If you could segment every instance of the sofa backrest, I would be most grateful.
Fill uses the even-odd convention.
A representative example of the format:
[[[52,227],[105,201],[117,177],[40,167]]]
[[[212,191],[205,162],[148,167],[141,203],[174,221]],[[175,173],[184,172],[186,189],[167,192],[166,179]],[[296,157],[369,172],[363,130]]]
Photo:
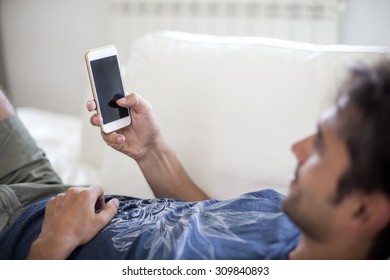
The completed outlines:
[[[264,38],[232,37],[222,37],[174,32],[159,32],[146,35],[135,42],[131,49],[130,59],[126,65],[125,83],[128,91],[136,91],[150,101],[159,119],[163,134],[193,179],[211,196],[217,198],[229,198],[247,192],[270,187],[285,193],[295,168],[296,162],[289,148],[293,142],[314,130],[322,111],[332,104],[339,85],[345,75],[348,65],[358,62],[371,62],[383,57],[390,58],[390,47],[330,46],[317,45]],[[151,194],[144,179],[134,163],[129,163],[127,158],[107,148],[104,153],[101,173],[103,182],[108,189],[121,187],[120,192],[136,196],[147,197]]]

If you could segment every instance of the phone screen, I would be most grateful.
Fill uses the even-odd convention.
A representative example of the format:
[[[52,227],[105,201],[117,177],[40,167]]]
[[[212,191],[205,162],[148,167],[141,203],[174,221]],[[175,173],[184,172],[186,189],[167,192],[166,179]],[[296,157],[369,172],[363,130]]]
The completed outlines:
[[[97,96],[98,96],[101,113],[103,119],[103,123],[106,124],[128,116],[129,116],[128,109],[117,106],[116,100],[121,98],[125,96],[124,90],[120,73],[118,60],[116,55],[108,57],[91,61],[91,69],[93,74],[96,91]]]

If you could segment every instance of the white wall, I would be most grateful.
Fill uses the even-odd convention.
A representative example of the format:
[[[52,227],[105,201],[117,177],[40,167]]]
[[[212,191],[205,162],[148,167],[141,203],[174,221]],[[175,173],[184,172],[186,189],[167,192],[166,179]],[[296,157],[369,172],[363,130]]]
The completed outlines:
[[[17,106],[32,106],[54,111],[79,115],[84,108],[84,104],[89,92],[89,87],[83,57],[86,49],[111,43],[109,11],[110,7],[109,0],[0,0],[0,23],[3,45],[4,64],[6,69],[7,87],[12,96],[13,103]],[[387,30],[390,26],[390,0],[349,0],[345,18],[341,21],[342,29],[340,43],[349,44],[374,45],[390,45],[390,34]]]
[[[390,34],[389,30],[390,26],[390,0],[348,0],[346,12],[344,20],[342,21],[341,36],[341,43],[345,44],[364,45],[379,45],[390,46]]]
[[[0,24],[3,37],[3,48],[7,81],[7,89],[11,95],[13,103],[17,106],[32,106],[75,115],[80,114],[86,98],[85,93],[88,88],[84,60],[84,53],[86,49],[109,43],[108,37],[108,0],[0,0]]]

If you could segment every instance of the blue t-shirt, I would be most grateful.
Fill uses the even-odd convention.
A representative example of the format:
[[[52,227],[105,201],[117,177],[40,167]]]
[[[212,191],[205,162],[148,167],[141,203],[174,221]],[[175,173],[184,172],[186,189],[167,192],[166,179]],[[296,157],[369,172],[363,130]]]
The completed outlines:
[[[171,199],[138,199],[127,197],[117,197],[120,201],[120,211],[102,231],[87,244],[78,248],[71,254],[70,259],[287,259],[290,251],[296,246],[300,233],[298,229],[281,210],[282,195],[272,190],[263,190],[257,192],[249,193],[232,200],[210,200],[198,202],[190,202]],[[32,243],[39,234],[43,219],[46,200],[29,206],[18,218],[14,223],[0,233],[0,259],[25,259]]]

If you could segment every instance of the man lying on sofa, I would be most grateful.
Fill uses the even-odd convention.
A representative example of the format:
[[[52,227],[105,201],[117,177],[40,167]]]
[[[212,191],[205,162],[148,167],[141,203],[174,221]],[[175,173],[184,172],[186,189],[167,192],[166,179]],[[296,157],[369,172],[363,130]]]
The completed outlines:
[[[132,125],[112,134],[103,134],[104,142],[137,161],[157,199],[144,200],[120,196],[114,197],[104,196],[102,187],[93,185],[88,188],[67,188],[52,170],[42,151],[38,149],[14,113],[12,107],[5,98],[1,97],[0,147],[1,161],[0,179],[1,223],[6,226],[0,234],[0,258],[63,259],[285,259],[374,259],[389,258],[390,222],[390,76],[390,60],[370,67],[363,66],[352,69],[350,77],[340,89],[340,95],[334,107],[324,113],[318,124],[317,131],[293,145],[292,149],[297,159],[297,167],[287,198],[269,189],[243,195],[235,199],[222,201],[212,200],[192,181],[162,137],[151,106],[136,93],[117,101],[119,106],[131,108],[133,120]],[[95,113],[91,118],[92,125],[98,126],[103,120]],[[89,111],[95,111],[95,102],[86,104]]]

